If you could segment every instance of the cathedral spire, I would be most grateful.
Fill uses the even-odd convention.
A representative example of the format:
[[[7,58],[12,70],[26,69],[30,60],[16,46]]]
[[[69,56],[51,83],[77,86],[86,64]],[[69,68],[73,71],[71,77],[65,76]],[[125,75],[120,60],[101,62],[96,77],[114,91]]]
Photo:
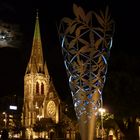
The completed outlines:
[[[43,58],[42,45],[40,31],[39,20],[38,11],[37,9],[36,20],[34,34],[31,53],[30,59],[26,70],[26,73],[44,73],[44,62]]]

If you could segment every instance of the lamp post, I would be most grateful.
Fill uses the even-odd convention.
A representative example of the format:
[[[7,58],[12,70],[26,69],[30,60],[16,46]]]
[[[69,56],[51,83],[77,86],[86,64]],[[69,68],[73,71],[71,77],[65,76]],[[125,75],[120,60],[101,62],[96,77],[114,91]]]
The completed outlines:
[[[37,117],[39,120],[39,122],[42,117],[43,119],[43,116],[39,115],[37,115]]]
[[[104,135],[103,134],[103,128],[104,130],[103,125],[103,114],[104,114],[106,110],[102,107],[98,109],[100,110],[99,111],[101,115],[101,136],[102,140],[103,140]]]

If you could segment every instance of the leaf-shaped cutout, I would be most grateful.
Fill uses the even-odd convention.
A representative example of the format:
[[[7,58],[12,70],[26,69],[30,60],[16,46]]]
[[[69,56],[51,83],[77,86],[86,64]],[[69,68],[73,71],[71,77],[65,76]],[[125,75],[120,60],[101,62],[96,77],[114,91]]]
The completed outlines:
[[[85,14],[84,10],[80,7],[79,6],[78,10],[80,18],[84,21],[85,21]]]
[[[94,78],[92,81],[93,84],[97,82],[99,78]]]
[[[87,46],[83,46],[79,51],[78,53],[85,53],[90,51],[90,48]]]
[[[70,52],[70,53],[74,55],[75,54],[78,52],[74,49],[72,49],[68,51]]]
[[[70,64],[72,64],[73,69],[76,69],[77,65],[78,64],[74,61]],[[77,79],[73,80],[74,83],[78,82],[77,81]]]
[[[69,49],[73,48],[76,43],[76,39],[73,39],[69,44]]]
[[[78,38],[78,41],[82,43],[87,46],[89,46],[89,42],[81,38]]]
[[[70,32],[71,28],[71,26],[68,26],[65,31],[65,34],[68,34]]]
[[[94,34],[91,30],[89,34],[90,43],[93,44],[94,44]]]
[[[95,43],[95,49],[97,50],[99,47],[102,41],[103,41],[102,38],[99,38]]]
[[[108,16],[110,20],[109,13],[109,7],[107,5],[105,12],[105,19],[108,19]]]
[[[93,95],[92,97],[94,98],[91,98],[95,101],[98,101],[100,97],[100,95],[98,91],[99,90],[96,90]]]
[[[76,4],[73,4],[73,12],[76,17],[79,18],[79,14],[78,7]]]
[[[79,37],[81,32],[81,29],[79,28],[77,28],[75,34],[76,32],[76,37]]]
[[[100,9],[100,14],[102,19],[103,19],[104,21],[105,17],[102,11]]]
[[[93,73],[95,71],[97,71],[98,67],[97,65],[93,65],[92,68]]]
[[[90,48],[89,57],[90,55],[90,60],[93,60],[94,58],[95,52],[98,50],[95,50],[94,46],[91,46]]]
[[[85,100],[86,98],[86,94],[85,93],[81,91],[80,93],[79,91],[79,97],[81,100]]]
[[[77,28],[75,34],[76,32],[76,37],[79,37],[82,29],[85,29],[87,27],[81,26]]]
[[[101,26],[104,27],[104,21],[98,14],[94,12],[94,14],[96,17]]]
[[[83,78],[81,78],[85,85],[89,85],[89,80],[86,79],[82,77]]]
[[[70,31],[73,29],[70,29],[75,27],[72,27],[76,24],[75,20],[72,20],[71,24],[67,25],[67,28],[63,30],[65,30],[65,34],[67,34],[73,31]],[[61,26],[64,28],[66,27]]]
[[[70,34],[72,34],[74,31],[77,25],[78,24],[73,24],[75,25],[71,26],[70,30]]]
[[[105,65],[103,61],[101,61],[98,65],[100,71],[102,71],[105,67]]]
[[[91,20],[92,16],[92,12],[88,12],[86,16],[85,15],[85,20],[88,25],[90,20]]]
[[[61,20],[64,22],[70,25],[71,24],[73,20],[67,17],[65,17]]]
[[[77,58],[77,62],[79,66],[83,64],[83,62],[80,58],[78,54]]]
[[[102,60],[102,56],[99,56],[97,64],[98,63],[99,64]]]
[[[105,68],[105,66],[103,61],[99,61],[101,62],[98,62],[98,66],[101,71],[104,66]]]
[[[96,27],[93,29],[96,31],[100,31],[100,32],[104,33],[104,30],[102,28]]]

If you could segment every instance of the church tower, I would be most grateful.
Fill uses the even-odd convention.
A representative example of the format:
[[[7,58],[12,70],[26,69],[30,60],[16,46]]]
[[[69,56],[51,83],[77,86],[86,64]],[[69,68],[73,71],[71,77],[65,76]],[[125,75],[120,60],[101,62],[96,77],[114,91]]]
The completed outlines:
[[[47,66],[44,60],[42,46],[40,30],[38,12],[36,18],[35,28],[32,46],[31,55],[27,67],[24,78],[24,96],[23,115],[23,124],[28,132],[26,132],[26,137],[29,138],[33,138],[35,134],[34,134],[33,130],[34,124],[35,124],[37,120],[44,119],[51,119],[56,125],[59,121],[60,115],[60,101],[58,96],[56,92],[48,72]]]

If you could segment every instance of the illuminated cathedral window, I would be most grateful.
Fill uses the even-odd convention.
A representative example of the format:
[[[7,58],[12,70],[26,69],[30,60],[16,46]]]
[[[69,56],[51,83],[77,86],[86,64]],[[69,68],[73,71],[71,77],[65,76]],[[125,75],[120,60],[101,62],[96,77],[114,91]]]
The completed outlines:
[[[27,82],[26,88],[27,86],[26,90],[27,88],[27,94],[29,94],[29,84]]]
[[[44,85],[45,84],[41,83],[41,94],[44,94]]]
[[[39,83],[37,81],[36,86],[36,94],[39,94]]]
[[[66,138],[69,139],[70,139],[70,133],[67,129],[66,134]]]
[[[39,67],[39,71],[37,72],[41,73],[41,67]]]
[[[50,92],[49,95],[49,99],[55,98],[54,97],[54,96],[53,92]]]

